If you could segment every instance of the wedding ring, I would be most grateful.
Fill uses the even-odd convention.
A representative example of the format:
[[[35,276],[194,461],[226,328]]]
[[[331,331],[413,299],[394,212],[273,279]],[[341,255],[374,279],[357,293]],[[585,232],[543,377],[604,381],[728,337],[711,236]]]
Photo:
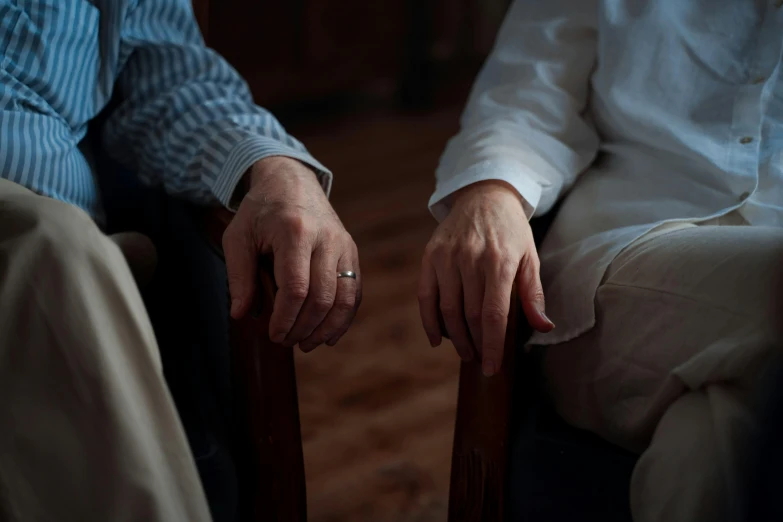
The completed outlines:
[[[337,273],[337,277],[338,279],[343,278],[349,278],[356,279],[357,277],[356,273],[352,271],[343,271]]]

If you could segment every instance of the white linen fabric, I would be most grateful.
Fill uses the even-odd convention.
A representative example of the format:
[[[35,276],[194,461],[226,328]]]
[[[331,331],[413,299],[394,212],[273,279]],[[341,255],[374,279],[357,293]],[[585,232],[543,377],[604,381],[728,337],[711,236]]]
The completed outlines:
[[[448,214],[450,194],[480,180],[501,179],[515,188],[525,201],[529,217],[546,213],[570,189],[539,253],[548,314],[558,326],[551,334],[537,334],[531,342],[542,345],[558,343],[580,336],[595,324],[595,294],[612,260],[635,240],[666,223],[699,223],[736,211],[752,226],[783,226],[783,0],[726,1],[700,0],[517,0],[512,6],[493,51],[477,81],[462,120],[462,130],[449,143],[437,171],[437,186],[429,207],[439,221]]]

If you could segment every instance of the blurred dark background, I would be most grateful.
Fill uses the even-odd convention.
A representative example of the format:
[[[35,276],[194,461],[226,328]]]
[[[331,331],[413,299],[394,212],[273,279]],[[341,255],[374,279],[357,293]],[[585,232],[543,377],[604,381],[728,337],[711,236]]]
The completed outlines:
[[[435,101],[439,90],[471,76],[491,47],[497,27],[508,4],[507,0],[290,0],[284,2],[267,0],[196,0],[197,14],[209,44],[220,52],[247,78],[258,101],[273,108],[287,107],[292,110],[320,102],[352,101],[403,102],[406,106],[425,108]]]
[[[308,511],[312,522],[432,522],[446,520],[449,468],[457,390],[458,360],[451,345],[431,349],[420,325],[416,293],[420,257],[435,224],[426,207],[434,185],[434,171],[445,142],[458,130],[458,119],[474,76],[490,49],[509,0],[194,0],[196,12],[208,43],[226,57],[247,79],[258,103],[274,111],[284,125],[336,174],[331,200],[359,247],[364,278],[364,302],[352,331],[334,348],[323,347],[308,356],[298,354],[297,363],[308,488]]]

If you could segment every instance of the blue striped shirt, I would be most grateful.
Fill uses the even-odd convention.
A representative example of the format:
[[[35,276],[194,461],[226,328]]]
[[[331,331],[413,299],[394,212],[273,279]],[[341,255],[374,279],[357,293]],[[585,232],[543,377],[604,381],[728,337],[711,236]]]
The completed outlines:
[[[236,71],[204,44],[188,0],[0,0],[0,175],[41,194],[77,205],[99,219],[102,213],[93,164],[84,139],[89,124],[116,94],[122,102],[109,116],[101,132],[105,152],[133,171],[147,184],[162,186],[168,192],[200,203],[219,202],[229,206],[235,188],[246,170],[259,159],[278,154],[301,160],[315,169],[327,193],[331,185],[331,173],[308,154],[304,146],[288,134],[269,112],[253,104],[248,87]]]

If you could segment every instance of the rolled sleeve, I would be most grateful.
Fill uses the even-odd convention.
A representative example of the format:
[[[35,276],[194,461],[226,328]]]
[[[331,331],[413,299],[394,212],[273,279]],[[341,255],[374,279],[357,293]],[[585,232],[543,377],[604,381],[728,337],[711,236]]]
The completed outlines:
[[[511,6],[493,49],[476,81],[461,120],[460,132],[449,142],[438,166],[436,190],[430,201],[430,210],[441,221],[449,212],[450,194],[472,183],[488,180],[500,180],[512,186],[522,198],[528,218],[546,213],[593,161],[599,149],[600,141],[587,112],[591,74],[597,61],[597,0],[516,0]]]
[[[542,187],[534,180],[534,176],[526,174],[527,167],[519,163],[501,160],[496,161],[485,161],[474,165],[454,176],[446,177],[443,182],[439,183],[429,202],[430,211],[437,221],[441,221],[446,218],[450,210],[451,195],[463,188],[477,182],[492,180],[503,181],[515,189],[522,199],[525,212],[528,218],[532,218],[541,199]]]

